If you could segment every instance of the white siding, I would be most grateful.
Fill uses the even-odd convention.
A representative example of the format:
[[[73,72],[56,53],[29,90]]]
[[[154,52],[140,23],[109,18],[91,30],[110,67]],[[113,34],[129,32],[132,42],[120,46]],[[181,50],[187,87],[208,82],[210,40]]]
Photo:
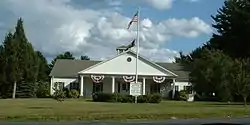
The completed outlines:
[[[54,79],[52,76],[51,80],[52,78],[51,82],[54,82],[52,84],[52,88],[51,92],[54,93],[53,89],[54,87],[54,83],[59,82],[64,82],[64,87],[65,87],[69,89],[70,85],[70,83],[79,80],[76,78],[58,78],[54,77]]]
[[[83,72],[83,71],[80,73],[89,74],[108,74],[125,75],[123,74],[129,75],[133,75],[135,74],[135,70],[136,60],[135,56],[131,55],[126,53],[126,54],[115,57],[115,58],[103,63],[98,65],[95,67],[91,68],[88,70]],[[171,76],[171,74],[170,73],[166,73],[166,71],[164,71],[151,64],[145,62],[141,60],[138,60],[138,74],[140,75],[163,76]],[[128,57],[132,58],[132,60],[133,61],[129,62],[127,60]]]
[[[184,86],[190,86],[192,85],[188,82],[175,82],[175,86],[178,86],[179,90],[178,91],[184,90]]]

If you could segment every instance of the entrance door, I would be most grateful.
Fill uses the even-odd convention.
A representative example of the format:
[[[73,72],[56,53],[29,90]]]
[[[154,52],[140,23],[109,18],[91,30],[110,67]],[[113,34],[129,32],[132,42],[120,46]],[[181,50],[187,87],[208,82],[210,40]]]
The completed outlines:
[[[99,92],[103,92],[103,83],[102,82],[100,83],[94,83],[93,81],[93,93]]]
[[[120,93],[125,94],[129,94],[130,89],[129,91],[130,87],[130,83],[128,83],[124,82],[120,84],[120,89],[121,87]]]
[[[150,87],[150,90],[151,94],[158,93],[160,93],[161,84],[159,83],[152,83]]]

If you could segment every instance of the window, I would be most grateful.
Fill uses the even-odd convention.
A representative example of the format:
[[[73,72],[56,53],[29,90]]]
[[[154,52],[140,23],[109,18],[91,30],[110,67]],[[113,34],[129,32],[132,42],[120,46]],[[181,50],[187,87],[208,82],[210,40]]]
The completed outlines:
[[[104,91],[103,90],[103,83],[102,82],[100,83],[93,83],[93,93],[100,92]]]
[[[123,84],[122,82],[122,90],[124,90],[129,91],[130,89],[130,83],[128,83],[124,82]]]
[[[55,82],[54,84],[54,88],[58,89],[63,90],[64,86],[65,83],[63,82]]]
[[[175,91],[179,91],[179,86],[177,84],[175,87]]]
[[[151,94],[156,93],[160,93],[160,90],[161,84],[157,83],[152,83],[150,87]]]
[[[126,90],[127,89],[127,85],[128,84],[124,83],[122,85],[122,90]]]
[[[70,83],[70,90],[79,90],[80,86],[78,82],[74,82]]]
[[[127,59],[127,62],[131,62],[132,60],[131,56],[130,58],[129,56]]]

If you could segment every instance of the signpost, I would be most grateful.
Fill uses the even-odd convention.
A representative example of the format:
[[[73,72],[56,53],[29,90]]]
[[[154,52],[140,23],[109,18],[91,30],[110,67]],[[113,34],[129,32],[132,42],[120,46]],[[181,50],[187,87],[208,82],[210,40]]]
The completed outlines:
[[[142,83],[140,82],[135,83],[137,82],[131,82],[130,85],[130,95],[135,96],[135,103],[137,103],[137,96],[141,95],[142,89]]]

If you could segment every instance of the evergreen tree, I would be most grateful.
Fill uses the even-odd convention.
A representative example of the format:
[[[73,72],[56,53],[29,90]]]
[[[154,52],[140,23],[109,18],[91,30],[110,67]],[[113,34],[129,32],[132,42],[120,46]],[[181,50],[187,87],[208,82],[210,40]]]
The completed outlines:
[[[12,97],[15,98],[16,92],[16,88],[17,84],[22,78],[22,72],[20,67],[19,64],[18,53],[19,55],[18,49],[19,51],[19,46],[17,46],[17,42],[16,39],[13,39],[13,35],[10,33],[8,33],[3,44],[4,48],[4,52],[3,56],[5,61],[4,68],[5,68],[3,74],[5,74],[6,81],[4,87],[6,94],[10,94],[9,93],[10,90],[11,92],[11,88],[13,88],[12,91],[13,92]],[[7,96],[9,95],[5,95]]]
[[[39,59],[39,68],[37,81],[43,81],[44,82],[49,80],[49,69],[46,58],[45,58],[41,52],[39,51],[36,52]]]
[[[224,2],[224,6],[218,10],[218,15],[217,13],[214,17],[213,15],[212,18],[215,22],[216,23],[212,25],[217,31],[217,33],[214,33],[213,36],[209,42],[209,43],[213,48],[221,50],[233,57],[239,58],[242,57],[250,57],[250,42],[249,44],[250,39],[249,35],[250,29],[250,1],[246,0],[228,0]]]
[[[21,18],[17,21],[17,25],[15,28],[15,32],[13,36],[13,38],[16,42],[18,47],[17,52],[18,50],[18,54],[17,56],[22,75],[22,80],[18,83],[17,88],[17,96],[20,97],[34,97],[35,95],[35,91],[36,83],[35,83],[37,79],[39,65],[37,56],[32,46],[28,41],[25,34],[23,26],[23,21]]]

